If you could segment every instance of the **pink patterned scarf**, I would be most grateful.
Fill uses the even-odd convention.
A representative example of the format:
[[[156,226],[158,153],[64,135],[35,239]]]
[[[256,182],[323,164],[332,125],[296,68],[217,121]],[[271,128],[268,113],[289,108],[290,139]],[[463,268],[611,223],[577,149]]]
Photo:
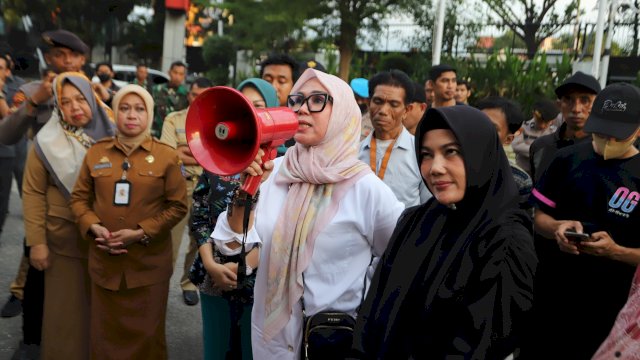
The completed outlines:
[[[320,144],[313,146],[297,144],[288,150],[275,179],[276,183],[290,185],[285,204],[274,229],[269,261],[265,313],[264,335],[266,340],[273,338],[289,321],[293,305],[301,298],[303,291],[302,273],[309,265],[313,252],[315,239],[320,231],[329,223],[336,213],[342,198],[350,187],[363,176],[371,172],[370,167],[357,159],[361,127],[361,114],[349,85],[337,77],[312,69],[307,69],[292,88],[292,93],[298,91],[304,83],[313,78],[317,78],[334,100],[327,132]]]

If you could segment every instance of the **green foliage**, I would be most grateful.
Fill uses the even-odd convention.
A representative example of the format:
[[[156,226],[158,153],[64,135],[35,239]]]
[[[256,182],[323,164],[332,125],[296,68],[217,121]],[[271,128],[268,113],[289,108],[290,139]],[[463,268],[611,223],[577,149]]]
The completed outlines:
[[[316,1],[312,2],[300,1],[276,0],[249,1],[243,0],[225,0],[220,6],[226,9],[233,18],[233,24],[225,27],[225,34],[231,36],[239,49],[251,50],[255,53],[266,52],[290,52],[296,49],[301,36],[305,20],[311,17],[311,13],[320,11],[320,4]]]
[[[503,54],[495,53],[489,57],[484,64],[478,59],[470,59],[467,74],[472,84],[473,90],[471,103],[490,95],[502,96],[519,102],[526,114],[530,114],[532,105],[538,98],[545,97],[551,99],[556,98],[554,90],[571,72],[571,63],[570,58],[566,53],[555,67],[548,62],[546,54],[538,54],[531,60],[524,59],[507,51]]]
[[[405,55],[397,53],[390,53],[382,56],[378,70],[381,71],[387,71],[391,69],[397,69],[402,71],[406,73],[410,76],[412,76],[413,70],[412,63]]]
[[[20,16],[29,15],[38,32],[59,28],[63,28],[75,33],[91,46],[105,41],[106,26],[113,26],[114,22],[125,23],[135,4],[139,5],[151,3],[148,1],[130,1],[105,0],[97,1],[75,0],[2,0],[2,7],[9,16],[8,21],[13,22],[18,20]]]
[[[158,69],[161,65],[160,61],[162,57],[165,15],[166,9],[164,1],[154,1],[153,6],[154,16],[149,20],[143,17],[129,21],[122,27],[123,35],[120,39],[120,44],[125,46],[127,54],[138,63],[142,63]]]
[[[227,85],[229,82],[229,66],[235,63],[236,49],[234,45],[234,41],[231,37],[225,36],[214,36],[206,38],[203,48],[202,56],[204,61],[207,66],[207,77],[213,81],[217,85]]]

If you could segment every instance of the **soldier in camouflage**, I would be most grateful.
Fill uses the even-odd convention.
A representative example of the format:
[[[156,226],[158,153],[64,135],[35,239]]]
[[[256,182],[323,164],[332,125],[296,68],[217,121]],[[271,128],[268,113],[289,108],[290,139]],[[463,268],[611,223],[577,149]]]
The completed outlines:
[[[157,85],[153,87],[152,95],[155,103],[154,114],[154,118],[152,128],[152,135],[157,138],[160,138],[162,131],[162,126],[165,118],[169,113],[187,108],[189,104],[187,98],[188,91],[187,87],[183,84],[186,76],[186,65],[179,60],[171,64],[169,71],[169,75],[170,79],[168,83]]]

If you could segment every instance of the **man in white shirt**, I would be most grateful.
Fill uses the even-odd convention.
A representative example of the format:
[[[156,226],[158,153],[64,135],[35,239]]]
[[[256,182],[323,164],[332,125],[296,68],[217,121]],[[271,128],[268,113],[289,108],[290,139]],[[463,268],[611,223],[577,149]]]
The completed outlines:
[[[365,138],[360,146],[359,159],[370,165],[373,172],[389,186],[399,200],[407,207],[422,204],[432,196],[424,183],[418,167],[414,147],[414,136],[410,134],[403,125],[403,121],[414,104],[409,102],[413,97],[413,88],[412,81],[404,72],[397,70],[379,72],[369,80],[369,91],[370,97],[369,112],[374,131]]]

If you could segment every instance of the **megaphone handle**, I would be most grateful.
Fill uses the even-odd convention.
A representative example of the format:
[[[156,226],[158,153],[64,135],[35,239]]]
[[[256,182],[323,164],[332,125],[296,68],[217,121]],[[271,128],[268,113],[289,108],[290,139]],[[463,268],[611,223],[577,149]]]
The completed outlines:
[[[256,194],[261,183],[261,176],[247,176],[243,183],[241,187],[242,190],[253,196]],[[274,159],[277,152],[276,148],[269,146],[262,146],[264,153],[262,160],[263,164],[270,160]]]

